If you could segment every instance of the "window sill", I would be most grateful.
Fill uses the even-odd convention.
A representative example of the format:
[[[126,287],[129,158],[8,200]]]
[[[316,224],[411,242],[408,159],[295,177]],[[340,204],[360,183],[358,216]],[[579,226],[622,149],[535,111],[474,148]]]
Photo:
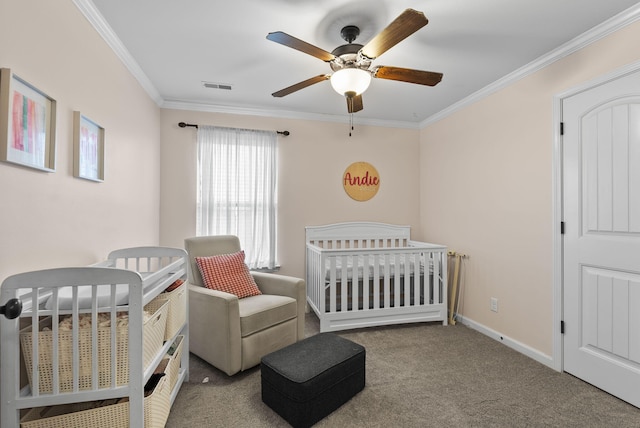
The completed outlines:
[[[278,272],[280,270],[280,266],[279,265],[273,268],[266,268],[250,269],[251,272],[255,272],[272,273]]]

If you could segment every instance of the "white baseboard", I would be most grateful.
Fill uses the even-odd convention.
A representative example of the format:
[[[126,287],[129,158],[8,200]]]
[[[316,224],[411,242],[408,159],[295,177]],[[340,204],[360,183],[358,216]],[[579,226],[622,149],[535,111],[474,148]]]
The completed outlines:
[[[557,369],[552,357],[534,349],[516,340],[510,338],[483,325],[457,314],[456,321],[482,333],[491,338],[533,359],[557,371]]]

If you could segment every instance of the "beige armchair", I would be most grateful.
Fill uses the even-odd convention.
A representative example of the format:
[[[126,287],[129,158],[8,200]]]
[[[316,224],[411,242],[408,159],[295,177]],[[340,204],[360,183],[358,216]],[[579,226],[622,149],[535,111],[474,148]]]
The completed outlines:
[[[304,323],[306,299],[306,285],[303,279],[269,273],[251,272],[252,276],[263,294],[239,299],[235,295],[211,289],[205,287],[199,270],[195,258],[216,255],[234,253],[241,250],[239,239],[231,234],[221,236],[204,236],[185,239],[185,248],[189,257],[188,289],[189,297],[189,319],[190,351],[229,375],[257,366],[264,355],[296,342],[304,337]]]

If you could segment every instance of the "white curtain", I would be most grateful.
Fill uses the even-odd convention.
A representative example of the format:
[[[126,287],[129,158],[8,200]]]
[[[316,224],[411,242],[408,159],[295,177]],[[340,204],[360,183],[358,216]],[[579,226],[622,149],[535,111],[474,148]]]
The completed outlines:
[[[277,132],[204,126],[199,126],[197,134],[198,156],[197,172],[198,178],[197,201],[197,236],[230,234],[238,236],[246,256],[246,262],[250,269],[273,269],[277,266],[276,253],[277,173]]]

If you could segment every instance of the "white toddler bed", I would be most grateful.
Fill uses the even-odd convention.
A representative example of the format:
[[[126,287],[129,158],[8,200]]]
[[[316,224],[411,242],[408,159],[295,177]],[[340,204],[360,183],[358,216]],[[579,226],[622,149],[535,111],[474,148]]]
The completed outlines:
[[[320,319],[320,332],[333,331],[381,325],[438,321],[447,324],[447,247],[439,245],[410,240],[410,227],[370,222],[348,222],[327,225],[306,227],[306,266],[307,302]]]

